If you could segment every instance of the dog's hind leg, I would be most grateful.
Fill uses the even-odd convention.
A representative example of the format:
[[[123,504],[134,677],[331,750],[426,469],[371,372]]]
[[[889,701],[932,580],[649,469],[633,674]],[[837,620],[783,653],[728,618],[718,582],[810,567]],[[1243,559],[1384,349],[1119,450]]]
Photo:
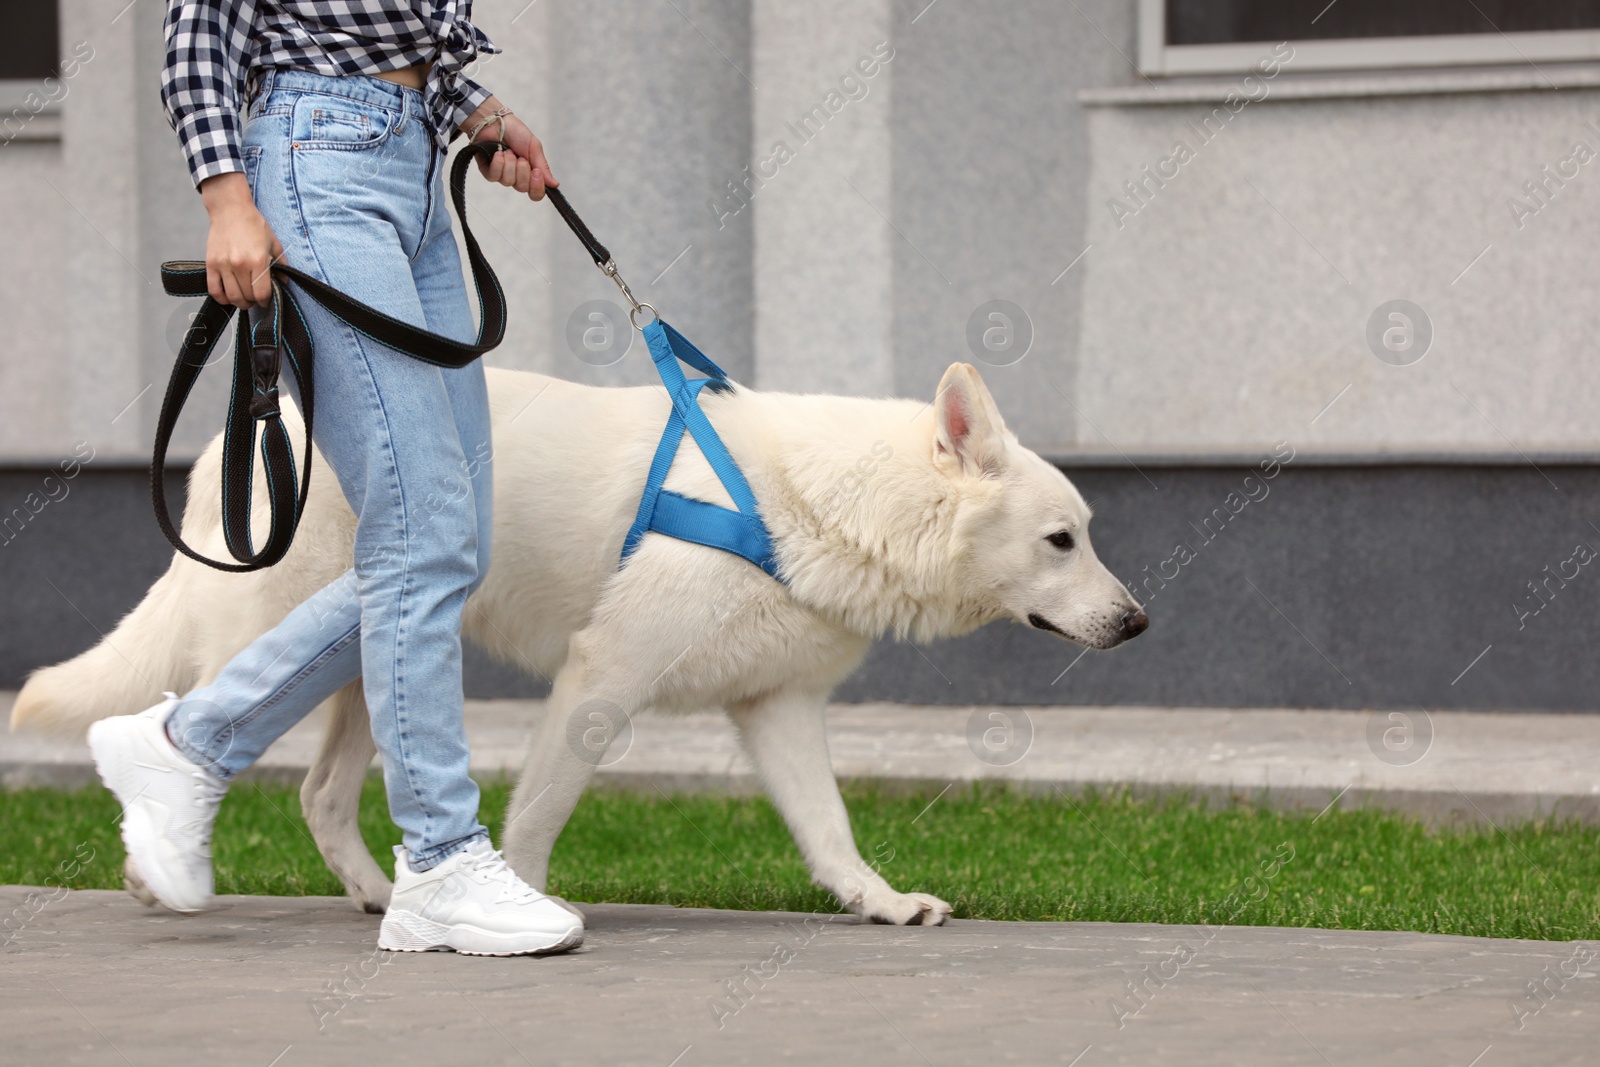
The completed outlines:
[[[899,894],[860,856],[834,774],[828,749],[824,716],[827,693],[786,690],[729,706],[729,713],[772,801],[784,819],[806,861],[814,881],[834,894],[849,910],[873,922],[901,925],[941,925],[951,913],[950,904],[924,893]]]
[[[301,805],[311,833],[326,863],[343,884],[356,906],[369,913],[384,913],[389,902],[392,885],[370,853],[359,831],[358,816],[362,785],[375,750],[360,678],[342,688],[331,699],[331,713],[320,751],[301,788]]]

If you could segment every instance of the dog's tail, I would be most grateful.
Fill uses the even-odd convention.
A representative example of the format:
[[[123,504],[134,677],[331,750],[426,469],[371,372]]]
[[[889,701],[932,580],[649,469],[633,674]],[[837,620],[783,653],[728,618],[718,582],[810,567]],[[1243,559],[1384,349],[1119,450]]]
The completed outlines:
[[[123,618],[115,629],[91,649],[68,661],[34,671],[16,697],[11,716],[11,730],[23,729],[80,735],[94,722],[110,716],[135,713],[156,703],[164,690],[185,691],[191,682],[184,652],[189,640],[183,590],[185,571],[181,558],[175,557],[174,564],[152,587],[141,603]]]

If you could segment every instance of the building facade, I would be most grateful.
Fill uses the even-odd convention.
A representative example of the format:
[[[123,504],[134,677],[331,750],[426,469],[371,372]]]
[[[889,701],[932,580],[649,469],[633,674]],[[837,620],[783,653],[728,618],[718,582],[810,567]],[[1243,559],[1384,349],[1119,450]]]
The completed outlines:
[[[1059,463],[1095,503],[1098,552],[1148,605],[1152,630],[1122,651],[1090,654],[1010,624],[925,650],[884,644],[844,696],[915,701],[1588,710],[1596,706],[1600,535],[1600,377],[1591,354],[1600,308],[1590,291],[1600,266],[1600,35],[1579,4],[1500,5],[1490,28],[1360,0],[1310,6],[1135,0],[822,0],[801,6],[754,0],[478,1],[475,19],[503,49],[474,72],[538,131],[567,193],[645,298],[739,379],[764,389],[929,397],[952,360],[975,363],[1019,438]],[[0,583],[0,686],[90,645],[132,605],[170,556],[149,516],[145,463],[166,375],[194,307],[160,292],[158,263],[202,254],[206,220],[160,107],[162,4],[61,0],[45,72],[0,51],[0,281]],[[651,363],[621,318],[616,293],[548,208],[484,186],[472,189],[473,221],[509,292],[511,333],[489,362],[603,384],[654,381]],[[220,424],[227,375],[214,370],[190,405],[172,478]],[[485,693],[532,691],[536,684],[479,662],[469,688]]]

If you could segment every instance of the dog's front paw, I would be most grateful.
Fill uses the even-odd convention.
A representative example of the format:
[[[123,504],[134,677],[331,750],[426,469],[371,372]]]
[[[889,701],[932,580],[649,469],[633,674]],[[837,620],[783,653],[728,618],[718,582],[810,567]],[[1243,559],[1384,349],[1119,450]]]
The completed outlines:
[[[382,915],[386,913],[392,893],[393,883],[382,874],[375,863],[370,865],[370,870],[357,869],[352,873],[342,865],[337,865],[330,860],[329,865],[344,885],[347,895],[356,909],[366,914]]]
[[[919,893],[900,894],[890,890],[880,895],[870,894],[863,902],[859,913],[865,919],[877,924],[935,926],[944,924],[951,914],[952,906],[946,902],[929,894]]]
[[[347,890],[355,907],[363,913],[381,915],[386,913],[392,892],[392,883],[384,879],[365,884],[347,885]]]

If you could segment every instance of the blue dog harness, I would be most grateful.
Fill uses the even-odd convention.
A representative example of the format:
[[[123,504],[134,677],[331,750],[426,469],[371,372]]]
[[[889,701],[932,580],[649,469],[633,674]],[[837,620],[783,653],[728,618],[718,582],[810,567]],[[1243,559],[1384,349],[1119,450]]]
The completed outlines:
[[[645,337],[652,360],[672,402],[672,410],[651,464],[636,518],[625,539],[618,568],[625,565],[649,531],[722,550],[747,560],[782,583],[772,541],[748,484],[698,403],[701,390],[728,391],[733,387],[725,372],[658,316],[654,307],[637,299],[621,276],[610,252],[601,244],[558,189],[548,188],[545,194],[602,272],[612,279],[630,305],[629,320]],[[733,510],[666,490],[663,486],[687,429],[738,509]],[[687,380],[679,364],[680,360],[709,377]],[[640,327],[638,316],[648,309],[651,321]]]
[[[782,582],[770,535],[748,484],[699,404],[701,390],[730,391],[732,387],[725,372],[671,326],[657,318],[641,328],[652,360],[671,399],[672,408],[648,474],[637,515],[624,543],[619,566],[624,565],[646,534],[653,531],[674,538],[726,551],[747,560]],[[662,487],[678,451],[686,428],[735,504],[737,511],[688,497]],[[710,377],[687,379],[679,365],[679,360]]]

